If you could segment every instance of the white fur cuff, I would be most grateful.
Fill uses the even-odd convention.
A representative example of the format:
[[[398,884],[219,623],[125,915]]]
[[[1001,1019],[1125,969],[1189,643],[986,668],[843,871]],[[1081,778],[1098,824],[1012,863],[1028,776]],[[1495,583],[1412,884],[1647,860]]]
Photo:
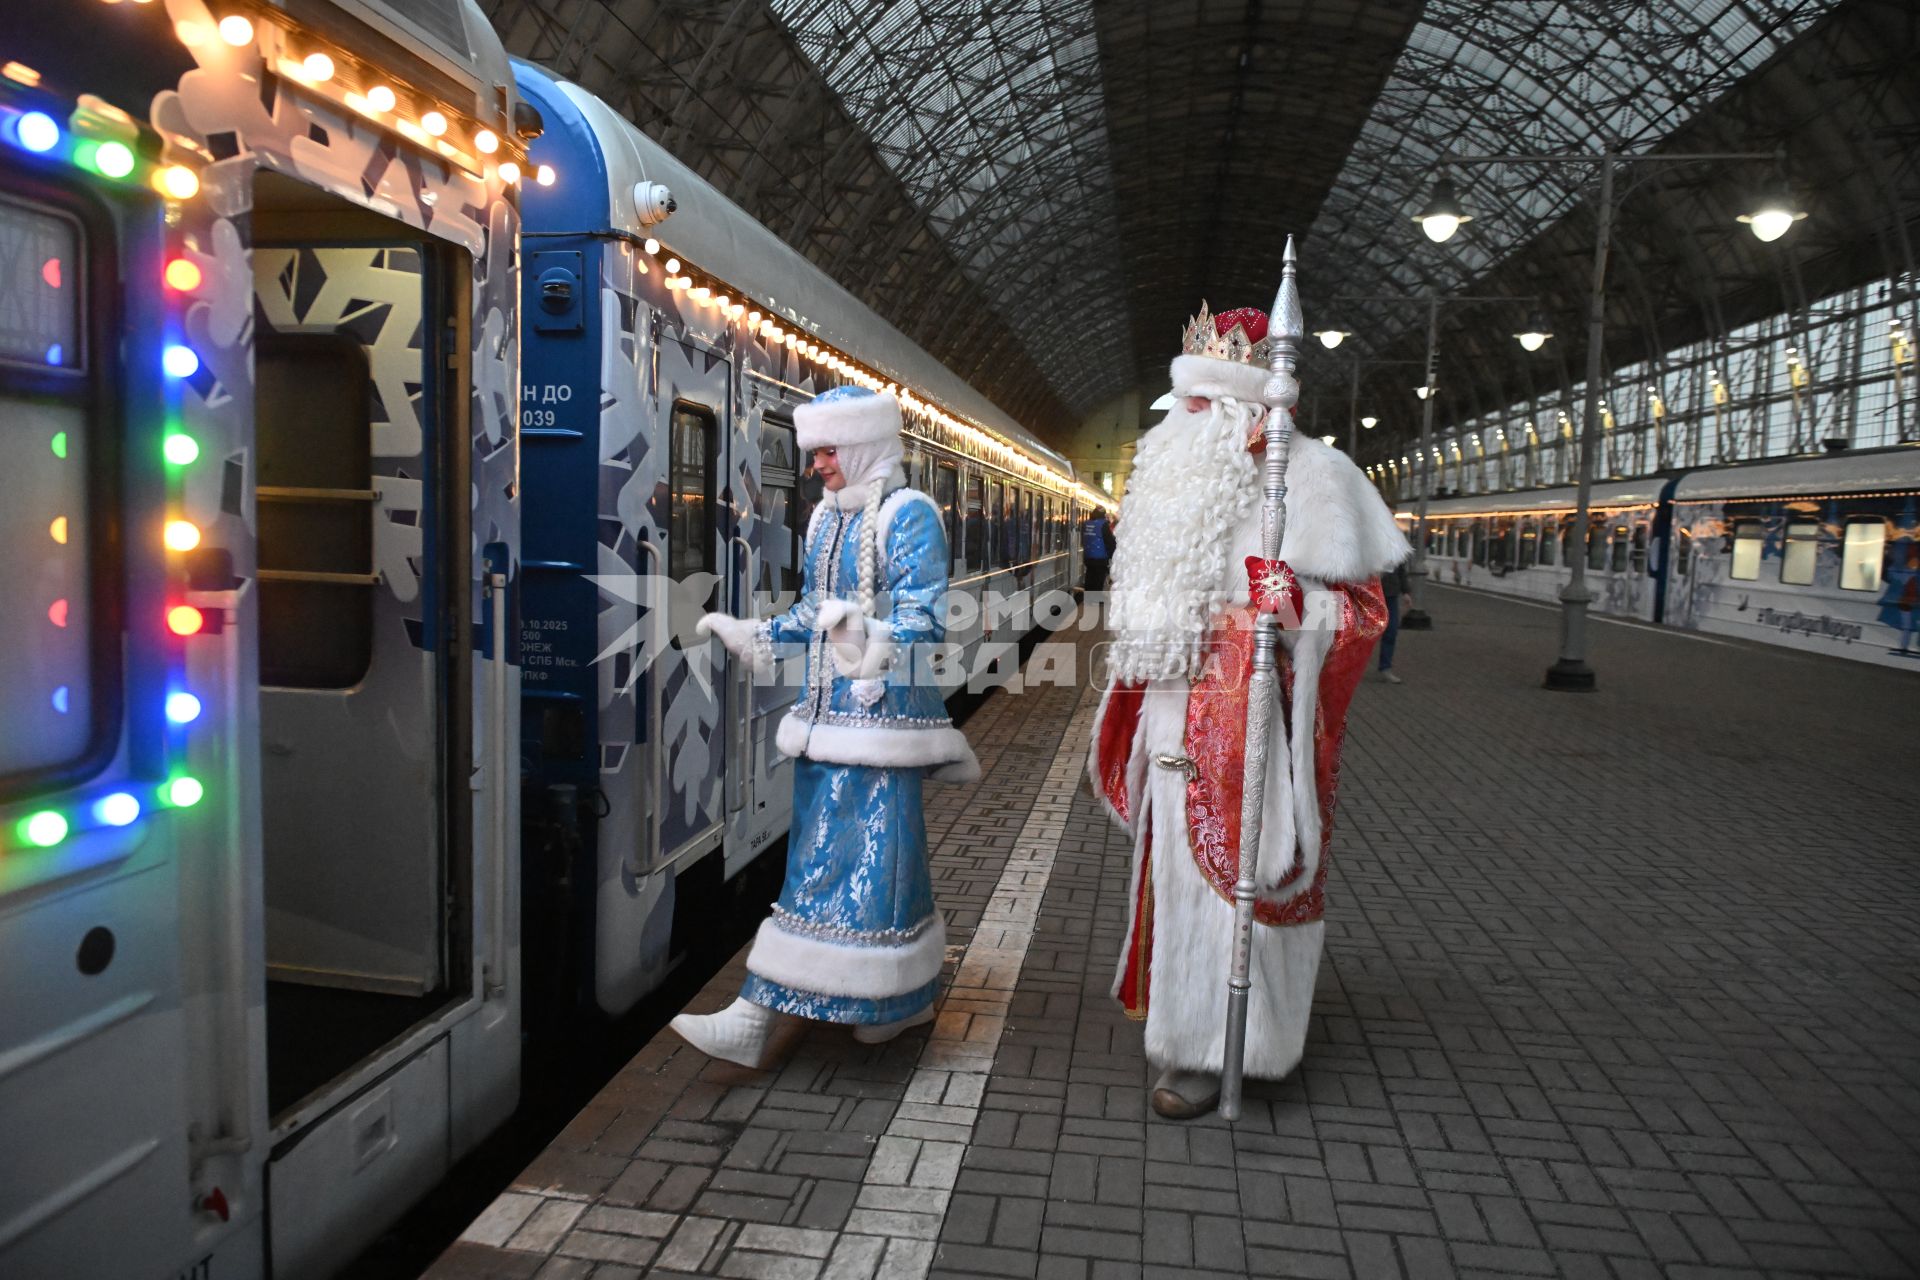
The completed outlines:
[[[945,935],[943,920],[936,912],[924,928],[907,941],[896,945],[870,945],[834,941],[782,928],[775,917],[765,920],[760,927],[746,962],[749,971],[771,982],[813,994],[864,999],[883,999],[915,992],[939,976],[944,959]]]
[[[879,394],[798,405],[793,412],[797,445],[802,454],[820,448],[883,442],[898,437],[903,429],[898,401],[891,395]]]

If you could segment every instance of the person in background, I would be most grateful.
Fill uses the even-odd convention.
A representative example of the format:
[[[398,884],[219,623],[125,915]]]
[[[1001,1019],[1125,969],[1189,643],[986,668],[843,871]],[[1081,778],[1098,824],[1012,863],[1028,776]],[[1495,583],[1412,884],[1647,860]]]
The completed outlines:
[[[1114,549],[1115,539],[1111,520],[1104,511],[1096,510],[1083,524],[1081,529],[1084,573],[1084,587],[1089,594],[1106,590],[1110,560]]]
[[[1410,592],[1410,585],[1406,563],[1402,562],[1380,576],[1380,582],[1387,609],[1386,629],[1378,645],[1378,669],[1382,682],[1400,685],[1404,681],[1392,671],[1395,648],[1400,621],[1402,596]]]

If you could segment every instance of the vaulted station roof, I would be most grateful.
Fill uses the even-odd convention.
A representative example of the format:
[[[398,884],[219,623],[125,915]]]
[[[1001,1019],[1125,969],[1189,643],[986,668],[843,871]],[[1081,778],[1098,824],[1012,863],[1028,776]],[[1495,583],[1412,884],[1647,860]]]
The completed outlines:
[[[1355,331],[1339,352],[1310,351],[1304,381],[1345,408],[1351,358],[1418,357],[1425,315],[1412,303],[1339,299],[1449,292],[1537,297],[1564,338],[1531,366],[1508,337],[1532,303],[1450,313],[1440,382],[1450,407],[1467,414],[1578,371],[1592,239],[1591,166],[1465,168],[1453,174],[1475,219],[1446,245],[1429,245],[1413,221],[1446,154],[1531,152],[1776,151],[1815,216],[1778,245],[1761,246],[1731,221],[1773,169],[1769,164],[1654,165],[1623,207],[1608,333],[1609,359],[1630,360],[1850,283],[1892,275],[1920,206],[1916,111],[1920,103],[1920,16],[1902,0],[1515,0],[1231,0],[482,0],[511,49],[591,88],[1039,435],[1057,441],[1088,412],[1125,391],[1161,392],[1181,325],[1203,296],[1217,307],[1270,301],[1286,234],[1299,235],[1308,321]],[[1400,389],[1383,437],[1413,422],[1407,375],[1376,366],[1365,381]]]

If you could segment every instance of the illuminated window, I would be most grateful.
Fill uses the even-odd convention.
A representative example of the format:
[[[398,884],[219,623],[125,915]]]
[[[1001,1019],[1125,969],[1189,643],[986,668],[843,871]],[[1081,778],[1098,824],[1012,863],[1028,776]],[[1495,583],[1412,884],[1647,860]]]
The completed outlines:
[[[1852,519],[1846,524],[1840,579],[1841,589],[1860,591],[1877,591],[1881,586],[1887,523],[1879,518]]]
[[[986,568],[989,541],[985,510],[984,481],[978,474],[968,476],[964,516],[965,526],[965,561],[969,570],[977,571]]]
[[[758,497],[762,536],[759,579],[754,588],[762,593],[794,596],[802,587],[804,538],[812,507],[823,487],[817,476],[809,474],[803,481],[800,475],[794,428],[788,420],[769,413],[761,425],[761,484]]]
[[[1689,575],[1693,550],[1693,536],[1689,529],[1678,529],[1674,536],[1671,553],[1673,573],[1679,577],[1685,577]]]
[[[94,376],[85,339],[88,304],[111,305],[90,288],[89,241],[80,221],[61,208],[66,198],[49,190],[46,201],[0,196],[0,437],[7,455],[6,499],[0,502],[0,533],[14,560],[0,581],[0,629],[13,649],[0,672],[0,783],[79,767],[110,729],[112,657],[119,642],[95,606],[111,575],[101,561],[111,544],[94,536],[102,516],[89,501],[91,474],[101,463],[103,427],[95,409]],[[0,168],[0,189],[31,190],[29,178]]]
[[[1731,545],[1732,561],[1729,577],[1734,580],[1750,581],[1758,579],[1764,543],[1764,527],[1760,520],[1742,520],[1736,522]]]
[[[943,516],[950,552],[957,562],[962,549],[959,538],[958,473],[956,465],[949,462],[940,462],[934,472],[932,495]]]
[[[1813,522],[1790,522],[1787,527],[1787,535],[1781,567],[1781,582],[1786,585],[1809,585],[1813,583],[1817,559],[1820,524]]]
[[[670,507],[667,570],[672,579],[684,582],[691,574],[714,572],[714,536],[712,524],[712,441],[716,420],[710,409],[679,401],[672,408],[670,432]]]

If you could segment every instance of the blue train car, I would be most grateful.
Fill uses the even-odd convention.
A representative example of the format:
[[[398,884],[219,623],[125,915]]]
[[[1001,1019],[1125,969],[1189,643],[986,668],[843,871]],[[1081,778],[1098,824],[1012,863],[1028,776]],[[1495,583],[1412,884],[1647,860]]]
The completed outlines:
[[[522,279],[525,323],[520,412],[527,534],[521,614],[529,962],[538,987],[565,1004],[619,1014],[664,976],[676,919],[700,910],[682,889],[729,879],[787,830],[791,776],[772,739],[798,681],[751,682],[715,641],[695,640],[691,626],[707,608],[765,615],[799,590],[799,545],[815,497],[792,435],[792,407],[841,382],[895,390],[908,416],[910,478],[943,508],[953,551],[952,671],[958,678],[1005,663],[1040,599],[1077,581],[1075,525],[1096,496],[1075,481],[1070,466],[593,95],[517,62],[518,91],[545,119],[526,196]]]

